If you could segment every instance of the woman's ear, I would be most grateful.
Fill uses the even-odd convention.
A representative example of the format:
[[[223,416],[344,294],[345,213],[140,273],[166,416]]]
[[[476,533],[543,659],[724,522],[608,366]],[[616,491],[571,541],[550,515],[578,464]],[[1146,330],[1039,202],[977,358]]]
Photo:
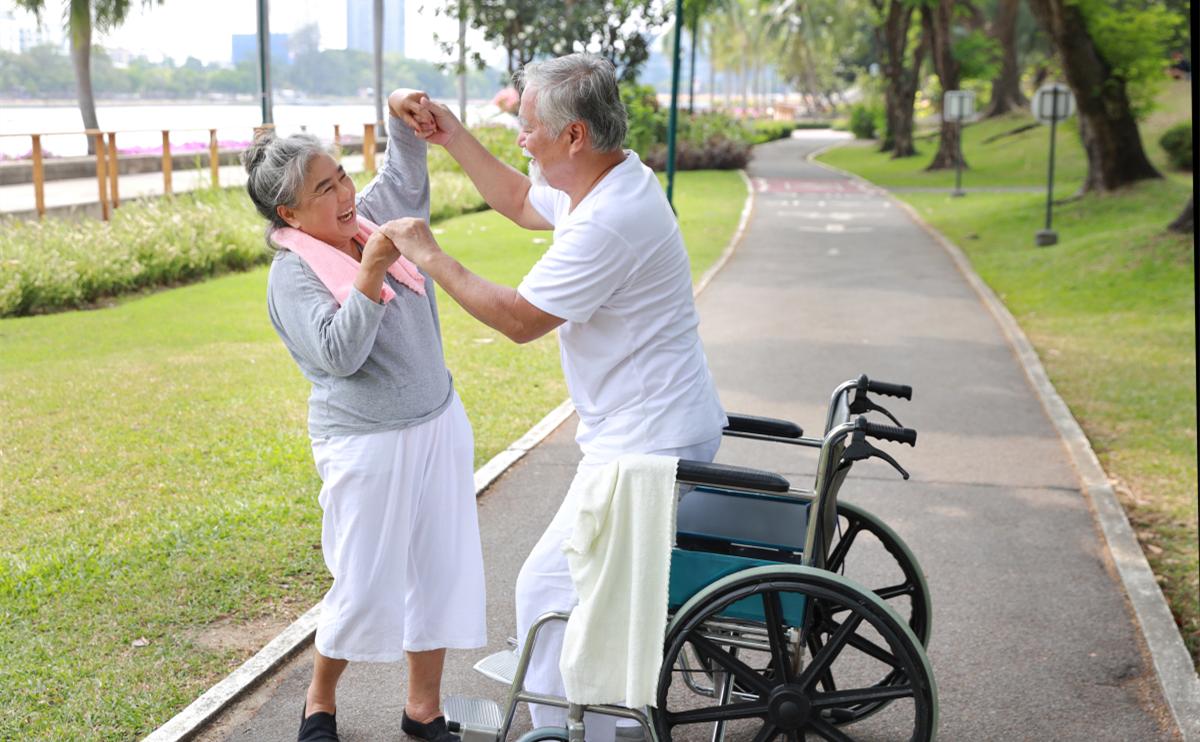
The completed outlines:
[[[276,211],[279,217],[293,228],[299,228],[299,222],[293,209],[285,205],[280,205],[276,207]]]

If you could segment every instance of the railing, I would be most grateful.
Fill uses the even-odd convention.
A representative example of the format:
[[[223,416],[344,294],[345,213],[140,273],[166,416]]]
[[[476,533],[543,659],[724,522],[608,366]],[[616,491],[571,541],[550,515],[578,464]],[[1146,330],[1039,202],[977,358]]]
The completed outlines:
[[[209,132],[209,155],[212,187],[219,187],[220,156],[216,128],[181,129],[104,131],[97,129],[73,131],[9,134],[0,134],[0,137],[29,137],[31,141],[32,178],[36,209],[39,219],[45,217],[45,169],[42,145],[42,136],[84,135],[90,138],[94,146],[95,168],[101,217],[106,221],[110,219],[110,210],[120,207],[119,184],[119,158],[117,146],[117,133],[140,133],[162,131],[162,156],[161,165],[164,195],[173,195],[171,140],[171,132],[204,131]],[[365,170],[372,175],[376,172],[376,128],[379,122],[363,123],[362,144]],[[333,127],[333,141],[335,156],[340,160],[341,148],[341,127],[335,123]],[[261,132],[275,129],[272,123],[253,128],[256,138]]]

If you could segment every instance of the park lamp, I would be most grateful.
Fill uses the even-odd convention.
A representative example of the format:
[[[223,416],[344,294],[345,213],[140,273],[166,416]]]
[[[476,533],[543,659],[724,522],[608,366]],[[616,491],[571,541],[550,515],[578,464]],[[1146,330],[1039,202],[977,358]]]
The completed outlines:
[[[952,90],[944,92],[942,114],[944,120],[955,122],[957,133],[957,150],[955,160],[955,188],[951,195],[955,197],[960,197],[966,195],[961,186],[961,172],[963,159],[962,152],[962,123],[974,115],[975,107],[975,95],[973,91],[967,90]]]
[[[1058,242],[1058,235],[1052,228],[1052,214],[1056,129],[1056,123],[1069,117],[1075,112],[1075,100],[1069,87],[1060,83],[1048,83],[1037,90],[1032,101],[1032,113],[1041,124],[1050,124],[1050,138],[1045,226],[1035,234],[1036,246],[1043,247],[1054,245]]]

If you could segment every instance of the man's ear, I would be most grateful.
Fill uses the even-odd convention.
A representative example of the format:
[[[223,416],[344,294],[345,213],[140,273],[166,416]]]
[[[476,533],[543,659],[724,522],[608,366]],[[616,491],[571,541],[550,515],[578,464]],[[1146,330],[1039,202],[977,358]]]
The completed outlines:
[[[567,126],[566,131],[568,138],[568,152],[573,155],[583,151],[589,139],[587,127],[582,121],[575,121]]]
[[[299,228],[299,222],[295,215],[295,211],[286,205],[280,205],[276,207],[276,211],[279,217],[293,228]]]

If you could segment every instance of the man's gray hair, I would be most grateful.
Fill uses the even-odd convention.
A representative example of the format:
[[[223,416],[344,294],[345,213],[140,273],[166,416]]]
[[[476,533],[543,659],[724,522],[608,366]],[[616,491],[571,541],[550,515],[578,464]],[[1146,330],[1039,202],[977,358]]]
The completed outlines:
[[[242,160],[248,174],[247,191],[258,212],[269,221],[268,236],[273,229],[289,225],[278,215],[277,207],[282,205],[294,208],[299,206],[303,184],[309,163],[320,154],[329,154],[328,149],[314,135],[303,133],[279,138],[268,132],[258,136],[248,149],[243,153]]]
[[[620,150],[624,142],[627,130],[627,114],[621,99],[615,70],[611,62],[599,56],[577,53],[553,59],[527,64],[513,76],[517,90],[533,87],[536,91],[535,111],[543,124],[555,138],[572,122],[581,121],[587,126],[593,146],[597,151],[608,152]]]

